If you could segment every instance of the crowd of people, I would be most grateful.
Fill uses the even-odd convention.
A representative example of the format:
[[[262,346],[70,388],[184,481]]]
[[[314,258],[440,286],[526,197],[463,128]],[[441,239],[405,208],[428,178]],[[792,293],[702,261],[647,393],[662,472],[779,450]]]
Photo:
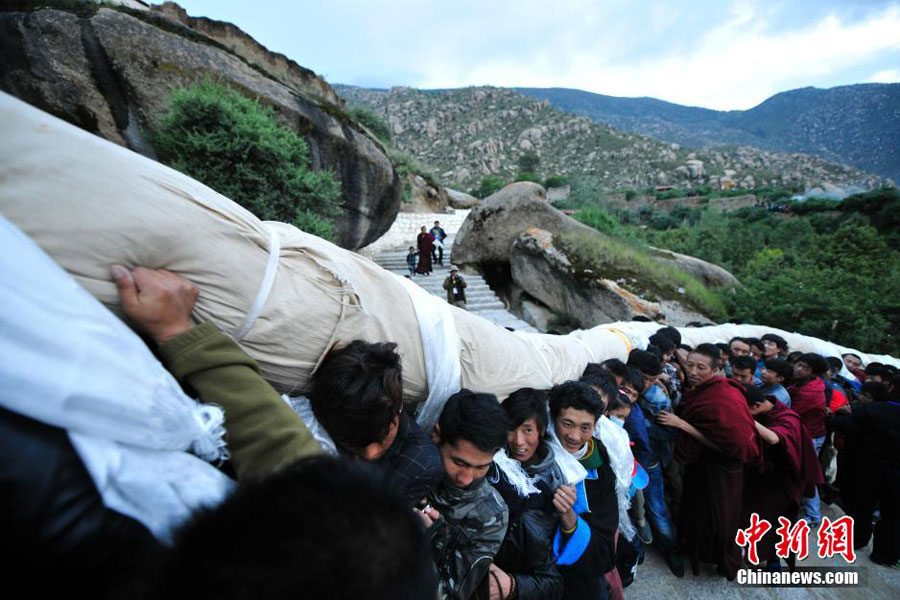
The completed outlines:
[[[836,503],[855,520],[853,545],[862,549],[874,535],[872,561],[896,567],[900,558],[900,376],[892,366],[863,362],[854,354],[837,357],[792,353],[779,335],[688,347],[674,327],[660,327],[646,349],[633,349],[626,359],[588,365],[581,377],[543,390],[522,388],[501,401],[486,391],[463,389],[448,398],[435,429],[425,432],[415,423],[415,405],[403,403],[402,359],[394,343],[351,340],[331,347],[303,392],[314,415],[315,429],[262,378],[252,358],[211,323],[193,325],[190,316],[198,291],[188,280],[163,270],[112,268],[125,314],[177,380],[199,400],[224,409],[229,459],[219,466],[239,483],[222,504],[199,511],[175,536],[173,546],[161,542],[141,523],[106,506],[65,432],[0,408],[5,565],[32,589],[61,585],[100,597],[283,597],[300,589],[309,596],[411,598],[623,598],[649,546],[655,546],[676,578],[710,564],[730,580],[747,560],[735,538],[754,513],[768,520],[806,518],[812,528],[822,522],[821,502]],[[758,545],[761,568],[782,569],[772,531]]]

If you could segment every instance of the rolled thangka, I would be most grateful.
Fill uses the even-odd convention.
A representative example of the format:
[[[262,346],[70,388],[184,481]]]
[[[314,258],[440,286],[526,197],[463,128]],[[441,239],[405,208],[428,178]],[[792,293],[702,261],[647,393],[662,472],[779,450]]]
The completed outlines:
[[[785,339],[791,352],[795,351],[816,353],[826,357],[835,357],[840,358],[843,354],[852,353],[860,356],[864,365],[874,361],[900,367],[900,359],[894,356],[868,353],[818,338],[763,325],[747,324],[733,324],[729,323],[702,327],[676,327],[682,337],[682,343],[695,347],[702,343],[727,343],[734,337],[759,338],[768,333],[777,335]],[[656,323],[640,322],[622,322],[611,324],[618,330],[622,331],[640,348],[646,348],[649,338],[662,326]],[[849,378],[854,378],[853,374],[843,365],[841,374]]]
[[[232,488],[234,482],[208,462],[226,459],[222,409],[191,400],[138,336],[85,291],[47,255],[5,218],[0,217],[0,281],[0,404],[3,408],[65,431],[107,507],[138,520],[163,543],[171,542],[172,533],[198,509],[218,505]]]
[[[186,277],[201,290],[192,318],[213,322],[230,334],[259,364],[264,377],[280,391],[295,396],[333,344],[358,339],[396,342],[402,358],[404,392],[406,401],[426,401],[418,420],[427,430],[437,421],[446,397],[463,387],[504,397],[523,386],[543,389],[581,375],[586,364],[614,357],[624,359],[633,346],[627,335],[605,326],[561,336],[511,332],[428,294],[410,281],[386,271],[368,259],[282,223],[263,222],[232,201],[183,174],[77,128],[5,94],[0,94],[0,212],[24,231],[95,297],[121,315],[118,297],[109,270],[111,264],[167,269]]]

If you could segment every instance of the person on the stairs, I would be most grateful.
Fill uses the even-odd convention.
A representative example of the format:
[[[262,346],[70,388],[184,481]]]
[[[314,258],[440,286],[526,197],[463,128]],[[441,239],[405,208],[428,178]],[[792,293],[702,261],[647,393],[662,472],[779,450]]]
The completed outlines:
[[[414,247],[410,246],[406,259],[409,272],[408,277],[413,277],[415,274],[417,263],[418,255]]]
[[[447,298],[449,303],[460,308],[466,309],[466,303],[465,290],[467,284],[463,277],[458,274],[458,269],[455,265],[451,265],[450,274],[443,282],[443,287],[447,292]]]
[[[437,264],[443,266],[443,243],[447,236],[446,232],[440,225],[440,221],[434,221],[434,225],[429,232],[435,239],[432,251],[432,261]]]
[[[433,271],[431,255],[434,247],[433,243],[435,239],[433,235],[427,232],[425,225],[421,225],[421,231],[417,238],[417,245],[419,256],[418,264],[416,268],[416,273],[428,275]]]

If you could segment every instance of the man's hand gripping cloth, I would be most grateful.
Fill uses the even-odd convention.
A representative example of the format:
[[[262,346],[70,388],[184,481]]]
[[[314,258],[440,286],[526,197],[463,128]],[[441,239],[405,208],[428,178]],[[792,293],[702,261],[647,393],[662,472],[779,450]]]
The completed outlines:
[[[0,258],[0,307],[0,406],[46,424],[65,429],[107,506],[142,522],[160,541],[169,542],[171,533],[198,508],[219,504],[234,483],[206,461],[225,459],[223,413],[216,407],[199,404],[187,396],[137,335],[100,304],[12,224],[0,216],[0,236],[4,250]]]

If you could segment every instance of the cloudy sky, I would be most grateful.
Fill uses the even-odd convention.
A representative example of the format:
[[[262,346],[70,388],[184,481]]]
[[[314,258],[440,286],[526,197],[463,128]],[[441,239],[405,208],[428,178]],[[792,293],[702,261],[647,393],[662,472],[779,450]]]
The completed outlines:
[[[421,88],[445,88],[478,85],[575,88],[616,96],[650,96],[682,104],[725,110],[751,108],[777,92],[808,86],[824,87],[869,82],[900,82],[900,0],[797,0],[780,2],[745,0],[644,1],[560,0],[302,0],[177,0],[190,14],[233,22],[270,49],[284,54],[332,82],[372,87],[410,86]]]

